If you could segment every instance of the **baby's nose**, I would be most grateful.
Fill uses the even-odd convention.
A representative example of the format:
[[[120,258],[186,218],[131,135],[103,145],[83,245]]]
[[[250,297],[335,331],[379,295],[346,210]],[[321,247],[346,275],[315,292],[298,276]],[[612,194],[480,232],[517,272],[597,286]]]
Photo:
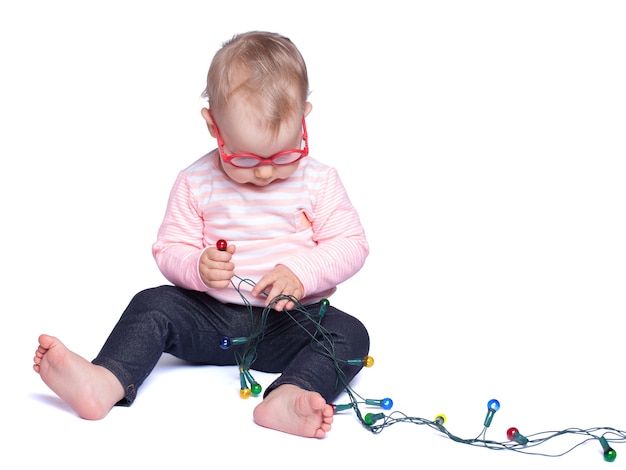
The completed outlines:
[[[259,165],[259,166],[255,168],[256,177],[262,179],[267,179],[272,177],[275,171],[273,165]]]

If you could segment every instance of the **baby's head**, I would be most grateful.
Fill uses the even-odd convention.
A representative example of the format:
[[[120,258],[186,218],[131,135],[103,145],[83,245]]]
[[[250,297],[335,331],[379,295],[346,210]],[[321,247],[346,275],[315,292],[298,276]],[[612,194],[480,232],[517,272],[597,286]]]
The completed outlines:
[[[300,121],[304,115],[309,89],[308,76],[305,63],[299,51],[289,39],[276,33],[254,31],[237,35],[225,43],[212,59],[207,78],[207,85],[204,94],[208,101],[212,114],[217,117],[232,106],[245,106],[261,124],[274,134],[278,134],[281,125],[287,122]]]
[[[234,181],[262,186],[268,185],[274,181],[289,178],[298,168],[300,160],[308,154],[306,127],[304,119],[311,109],[311,105],[308,101],[308,75],[302,56],[290,40],[275,33],[259,32],[250,32],[236,36],[225,43],[213,59],[208,74],[205,94],[210,106],[201,110],[210,134],[217,139],[222,171]]]

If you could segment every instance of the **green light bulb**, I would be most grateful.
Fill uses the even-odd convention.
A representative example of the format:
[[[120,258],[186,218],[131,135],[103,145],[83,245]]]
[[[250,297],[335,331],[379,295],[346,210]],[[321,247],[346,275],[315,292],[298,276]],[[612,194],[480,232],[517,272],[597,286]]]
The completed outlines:
[[[373,414],[371,413],[367,413],[364,417],[365,424],[369,425],[370,426],[374,424],[380,419],[384,418],[386,416],[382,413]]]
[[[320,301],[320,305],[319,316],[322,317],[325,315],[327,309],[330,304],[329,300],[327,299],[323,299]]]
[[[604,460],[608,462],[613,462],[616,458],[616,451],[612,448],[609,446],[608,441],[602,435],[599,439],[602,446],[604,450],[603,457],[604,455]]]

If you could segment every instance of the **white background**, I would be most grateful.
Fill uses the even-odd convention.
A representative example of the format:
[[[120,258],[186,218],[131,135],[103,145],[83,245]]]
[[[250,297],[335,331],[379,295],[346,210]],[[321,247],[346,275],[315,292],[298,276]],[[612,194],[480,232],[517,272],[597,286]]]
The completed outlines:
[[[370,330],[375,366],[362,372],[353,386],[364,398],[392,397],[397,411],[426,420],[445,412],[449,431],[464,439],[480,435],[488,401],[496,397],[501,404],[486,437],[506,442],[506,429],[515,425],[523,434],[600,426],[626,429],[623,356],[626,268],[626,27],[626,8],[621,1],[360,1],[336,2],[251,1],[3,2],[0,10],[0,164],[3,340],[1,346],[3,424],[2,468],[167,468],[205,468],[271,465],[286,469],[285,453],[301,468],[390,465],[412,468],[434,465],[450,468],[604,468],[600,445],[592,441],[559,459],[491,451],[457,444],[429,428],[401,422],[375,435],[362,428],[351,412],[337,417],[333,430],[323,441],[302,439],[262,429],[250,422],[255,400],[240,400],[236,370],[187,366],[165,356],[130,408],[115,408],[103,422],[81,421],[48,390],[31,368],[38,333],[49,332],[89,359],[95,355],[134,292],[163,282],[150,253],[176,173],[215,146],[200,116],[200,96],[210,60],[223,41],[240,32],[255,29],[277,31],[290,37],[301,49],[309,68],[314,109],[308,120],[311,155],[337,167],[366,228],[372,252],[363,270],[341,286],[331,303],[362,318]],[[559,454],[582,440],[565,436],[532,450]],[[626,445],[616,444],[618,466],[626,460]],[[266,386],[272,377],[256,377]]]

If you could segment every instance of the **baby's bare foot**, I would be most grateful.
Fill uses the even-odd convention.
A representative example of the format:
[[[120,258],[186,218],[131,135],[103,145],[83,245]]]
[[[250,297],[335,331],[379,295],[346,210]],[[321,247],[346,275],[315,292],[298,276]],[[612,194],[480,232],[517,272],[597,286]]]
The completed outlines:
[[[46,385],[73,409],[82,419],[97,420],[105,417],[111,409],[124,395],[124,388],[115,376],[108,370],[100,366],[95,365],[66,348],[64,344],[56,338],[48,335],[40,335],[39,340],[39,345],[35,353],[33,369],[39,374]]]
[[[256,423],[262,426],[298,436],[307,437],[323,438],[331,428],[334,412],[332,407],[326,403],[324,399],[319,393],[304,390],[294,385],[284,384],[272,391],[254,410],[254,418]]]

